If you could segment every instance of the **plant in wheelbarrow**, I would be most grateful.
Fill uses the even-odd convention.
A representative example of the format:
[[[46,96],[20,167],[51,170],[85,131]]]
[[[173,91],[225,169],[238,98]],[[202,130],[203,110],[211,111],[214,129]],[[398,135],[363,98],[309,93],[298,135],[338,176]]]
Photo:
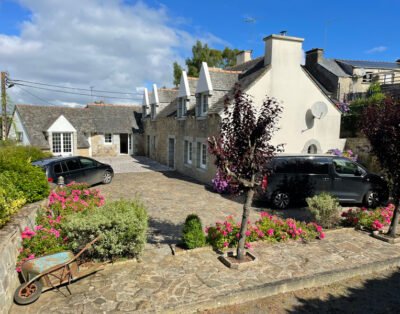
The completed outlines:
[[[221,124],[221,130],[218,137],[210,137],[208,140],[210,153],[214,155],[216,165],[219,171],[227,176],[237,185],[239,190],[245,194],[245,200],[243,208],[242,223],[241,221],[236,257],[240,262],[246,258],[245,247],[247,226],[252,202],[256,187],[265,185],[267,181],[266,178],[270,173],[270,164],[275,154],[283,149],[282,145],[275,146],[270,142],[277,129],[277,123],[282,112],[282,106],[276,99],[267,97],[258,109],[254,105],[252,97],[242,92],[239,85],[236,85],[233,94],[233,98],[226,97],[225,104],[224,117]]]

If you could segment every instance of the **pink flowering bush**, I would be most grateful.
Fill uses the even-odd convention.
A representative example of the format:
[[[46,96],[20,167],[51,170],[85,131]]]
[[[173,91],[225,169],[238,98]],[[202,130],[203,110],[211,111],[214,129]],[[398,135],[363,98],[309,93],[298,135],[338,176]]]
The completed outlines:
[[[18,260],[16,269],[19,273],[21,270],[21,265],[26,261],[32,259],[36,257],[59,252],[64,251],[67,247],[67,239],[63,238],[61,234],[60,225],[58,222],[52,222],[49,227],[45,227],[41,225],[36,225],[32,230],[28,227],[25,228],[21,235],[22,239],[22,246]]]
[[[79,212],[92,209],[95,207],[103,206],[105,202],[104,198],[97,189],[89,189],[88,185],[79,183],[72,183],[63,188],[58,188],[50,193],[48,201],[48,206],[53,212],[55,214],[59,215],[66,212]]]
[[[260,219],[257,220],[254,225],[248,220],[248,228],[246,234],[246,248],[251,248],[251,243],[259,240],[271,242],[279,242],[289,240],[296,240],[309,241],[317,238],[322,239],[325,237],[321,226],[315,223],[310,223],[300,222],[293,219],[283,219],[262,211]],[[218,249],[222,249],[228,247],[233,247],[237,245],[239,239],[240,223],[235,222],[232,216],[228,216],[224,222],[217,222],[216,225],[206,228],[207,238],[207,242],[215,248]]]
[[[342,213],[343,221],[344,226],[352,226],[363,227],[374,231],[381,230],[385,227],[389,225],[391,221],[395,207],[393,204],[389,204],[388,206],[379,208],[373,210],[369,210],[365,207],[353,209],[351,208],[347,211]]]
[[[63,188],[58,188],[50,192],[48,199],[48,206],[40,211],[36,219],[36,224],[33,229],[26,227],[21,235],[22,239],[22,246],[18,260],[17,267],[17,271],[21,271],[21,266],[25,261],[36,257],[63,251],[71,247],[69,239],[67,238],[63,229],[63,225],[73,216],[81,212],[87,212],[96,208],[104,205],[104,197],[100,194],[98,190],[89,190],[86,184],[71,183]]]

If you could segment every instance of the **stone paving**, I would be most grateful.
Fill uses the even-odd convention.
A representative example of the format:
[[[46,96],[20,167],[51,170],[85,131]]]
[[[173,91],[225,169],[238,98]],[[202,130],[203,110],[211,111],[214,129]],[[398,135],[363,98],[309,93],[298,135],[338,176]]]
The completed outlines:
[[[208,249],[173,256],[168,244],[178,242],[182,223],[188,214],[197,213],[201,218],[205,226],[232,214],[239,220],[242,206],[240,197],[229,199],[213,192],[195,181],[171,171],[165,172],[141,172],[117,174],[111,184],[97,186],[108,199],[131,198],[140,197],[148,208],[150,223],[149,241],[140,262],[130,261],[109,266],[103,271],[83,279],[71,285],[72,296],[68,296],[64,287],[62,291],[66,297],[56,291],[45,292],[38,301],[26,307],[13,306],[10,313],[86,313],[109,312],[155,312],[164,313],[170,311],[185,313],[195,311],[199,304],[210,304],[228,295],[249,289],[254,289],[283,280],[315,275],[329,271],[340,272],[353,267],[395,258],[400,259],[400,252],[397,247],[372,238],[366,234],[346,229],[327,233],[326,239],[305,244],[297,243],[273,244],[257,243],[254,251],[259,261],[246,269],[240,271],[229,269],[220,262],[216,253]],[[284,216],[293,216],[299,219],[309,219],[307,211],[301,208],[274,213]],[[262,210],[262,206],[256,206],[252,212],[251,220],[258,218],[258,212]]]
[[[282,280],[304,277],[330,271],[339,272],[353,267],[386,260],[390,258],[400,258],[400,252],[397,247],[372,238],[366,234],[352,230],[345,229],[328,233],[324,240],[304,244],[297,242],[269,245],[263,242],[255,247],[254,252],[259,258],[258,262],[241,271],[226,268],[218,259],[215,252],[208,250],[172,256],[167,245],[162,245],[158,249],[153,246],[147,247],[140,263],[128,262],[107,267],[104,271],[83,279],[71,285],[72,296],[63,297],[58,291],[50,291],[43,294],[37,302],[25,307],[13,306],[10,313],[84,313],[115,312],[162,313],[171,312],[186,313],[195,312],[198,306],[205,303],[215,303],[219,298],[249,289],[253,290],[268,283],[275,283]],[[64,287],[63,293],[67,293]]]
[[[137,156],[133,157],[132,156],[122,155],[124,156],[110,157],[96,157],[95,159],[103,163],[109,164],[112,166],[115,173],[132,173],[141,172],[162,171],[171,171],[172,169],[153,160],[149,158],[141,156]]]

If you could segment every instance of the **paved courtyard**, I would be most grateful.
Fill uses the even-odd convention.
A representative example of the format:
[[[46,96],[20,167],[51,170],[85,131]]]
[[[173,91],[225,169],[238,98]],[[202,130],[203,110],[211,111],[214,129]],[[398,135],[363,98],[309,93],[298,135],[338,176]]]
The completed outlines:
[[[189,178],[172,171],[140,171],[141,166],[137,166],[137,172],[117,173],[111,184],[97,186],[108,200],[139,197],[147,207],[150,221],[149,241],[139,262],[129,261],[107,266],[105,270],[81,280],[71,285],[72,296],[69,296],[65,288],[61,289],[65,296],[56,291],[50,291],[43,294],[38,301],[26,307],[13,306],[10,313],[46,313],[153,312],[166,313],[170,312],[187,313],[213,306],[228,304],[232,301],[244,299],[251,300],[265,296],[265,289],[273,290],[277,293],[286,291],[277,289],[287,289],[295,280],[305,279],[318,282],[315,276],[324,274],[326,280],[344,272],[353,273],[353,269],[369,269],[370,265],[386,265],[385,261],[400,263],[400,251],[397,247],[372,238],[366,234],[347,229],[327,233],[326,239],[305,244],[297,242],[278,244],[257,243],[254,252],[258,258],[258,262],[241,271],[228,269],[218,259],[218,255],[208,248],[173,256],[169,244],[178,242],[183,222],[188,214],[195,213],[201,217],[204,225],[209,225],[230,215],[240,219],[242,204],[240,197],[229,199],[213,192],[203,185]],[[301,208],[274,213],[284,216],[294,216],[299,219],[309,219],[308,211]],[[258,212],[265,209],[260,205],[255,207],[250,218],[254,221],[258,216]]]
[[[115,173],[132,173],[141,172],[162,171],[171,171],[170,168],[155,161],[149,158],[142,156],[136,156],[134,157],[126,155],[114,157],[96,157],[95,159],[103,163],[109,164],[112,166]]]

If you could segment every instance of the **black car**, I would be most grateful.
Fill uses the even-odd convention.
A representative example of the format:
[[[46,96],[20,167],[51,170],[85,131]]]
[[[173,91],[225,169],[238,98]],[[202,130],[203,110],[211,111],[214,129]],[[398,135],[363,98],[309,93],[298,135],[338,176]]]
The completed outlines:
[[[281,155],[274,158],[272,162],[272,173],[268,179],[268,184],[266,192],[261,192],[262,198],[267,199],[275,208],[285,208],[291,203],[303,201],[308,197],[325,192],[337,197],[341,203],[348,203],[363,204],[369,207],[373,207],[387,202],[389,193],[387,184],[381,176],[371,173],[365,168],[356,162],[344,157],[340,157],[329,155]]]
[[[72,157],[57,157],[39,160],[32,163],[33,165],[41,167],[45,172],[49,182],[57,183],[58,178],[62,176],[66,184],[73,182],[78,182],[85,183],[92,185],[99,183],[109,184],[112,180],[114,175],[114,171],[110,165],[101,163],[91,158],[78,156]]]

